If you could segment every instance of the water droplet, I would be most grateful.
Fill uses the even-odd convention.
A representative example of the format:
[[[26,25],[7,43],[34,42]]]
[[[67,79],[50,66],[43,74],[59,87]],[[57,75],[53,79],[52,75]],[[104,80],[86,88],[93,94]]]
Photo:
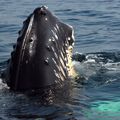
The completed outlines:
[[[48,18],[45,18],[46,21],[48,21]]]
[[[50,46],[48,46],[46,47],[49,52],[50,50]]]
[[[55,39],[52,39],[52,42],[55,42]]]
[[[25,63],[28,64],[28,60],[26,60]]]
[[[68,40],[71,40],[70,36],[69,38],[68,36]]]
[[[53,40],[49,39],[49,43],[50,42]]]
[[[49,65],[49,60],[48,62],[49,58],[48,58],[44,61],[46,65]]]

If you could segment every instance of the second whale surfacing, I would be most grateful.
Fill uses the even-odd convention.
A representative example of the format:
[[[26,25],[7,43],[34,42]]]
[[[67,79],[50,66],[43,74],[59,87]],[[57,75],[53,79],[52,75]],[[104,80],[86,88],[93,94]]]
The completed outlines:
[[[6,71],[6,75],[5,80],[10,88],[12,90],[19,91],[23,90],[27,90],[38,89],[53,85],[61,85],[64,81],[68,79],[70,67],[68,64],[70,64],[70,55],[74,41],[73,31],[72,27],[68,25],[63,23],[55,16],[44,6],[41,6],[43,7],[36,8],[33,13],[29,15],[27,19],[23,22],[23,27],[19,32],[19,37],[18,37],[16,45],[13,46],[13,52],[11,53],[11,57],[8,64],[8,67]]]

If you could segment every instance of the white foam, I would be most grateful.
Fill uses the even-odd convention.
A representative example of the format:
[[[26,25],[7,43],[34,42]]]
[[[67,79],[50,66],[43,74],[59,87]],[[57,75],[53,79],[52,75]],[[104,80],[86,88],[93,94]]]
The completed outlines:
[[[95,63],[95,60],[93,59],[88,59],[88,60],[84,62],[86,63]]]
[[[2,90],[4,88],[10,88],[6,85],[8,84],[3,83],[1,77],[0,80],[0,90]]]
[[[75,69],[80,76],[82,76],[87,79],[91,76],[96,74],[96,72],[100,69],[100,65],[97,65],[97,62],[96,64],[94,60],[90,60],[85,62],[80,63],[82,62],[73,61],[73,65]]]
[[[118,71],[119,70],[120,72],[120,62],[116,62],[118,63],[106,63],[104,66],[107,68],[105,69],[112,71],[110,70],[114,71]]]
[[[2,79],[0,77],[0,85],[2,83]]]
[[[112,82],[117,81],[117,79],[110,79],[108,80],[104,83],[108,84]]]

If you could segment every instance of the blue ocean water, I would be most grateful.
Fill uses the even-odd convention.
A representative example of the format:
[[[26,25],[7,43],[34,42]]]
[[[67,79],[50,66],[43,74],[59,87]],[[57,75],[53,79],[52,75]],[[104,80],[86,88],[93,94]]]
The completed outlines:
[[[73,53],[75,55],[73,63],[77,72],[81,77],[72,81],[71,86],[67,89],[61,90],[55,99],[54,104],[46,105],[42,105],[39,99],[40,95],[32,96],[20,93],[14,93],[8,90],[6,86],[0,80],[0,120],[20,120],[18,119],[26,120],[30,119],[31,120],[120,120],[120,93],[119,95],[120,87],[120,28],[120,0],[64,0],[66,1],[60,0],[55,1],[53,0],[46,1],[44,0],[19,0],[21,1],[13,0],[0,0],[0,71],[3,71],[6,67],[6,61],[10,56],[12,49],[13,44],[17,42],[18,32],[22,28],[22,23],[33,10],[37,7],[42,5],[46,5],[52,11],[63,21],[68,24],[72,25],[75,31],[75,44]],[[81,62],[79,56],[80,53],[84,55],[86,59]]]

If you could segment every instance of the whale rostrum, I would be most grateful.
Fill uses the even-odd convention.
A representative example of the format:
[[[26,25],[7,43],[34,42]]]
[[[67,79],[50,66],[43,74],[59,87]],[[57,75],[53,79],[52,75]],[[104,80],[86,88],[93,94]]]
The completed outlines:
[[[19,34],[17,41],[17,42],[13,47],[13,52],[11,53],[11,57],[8,63],[8,67],[7,67],[5,79],[7,83],[11,90],[17,90],[15,91],[24,90],[38,89],[40,88],[52,85],[61,84],[66,80],[67,80],[70,73],[70,68],[71,54],[74,41],[74,35],[73,28],[70,26],[62,22],[54,15],[44,6],[41,7],[37,8],[36,8],[33,13],[29,15],[27,19],[23,22],[23,26],[21,30],[18,32]]]

